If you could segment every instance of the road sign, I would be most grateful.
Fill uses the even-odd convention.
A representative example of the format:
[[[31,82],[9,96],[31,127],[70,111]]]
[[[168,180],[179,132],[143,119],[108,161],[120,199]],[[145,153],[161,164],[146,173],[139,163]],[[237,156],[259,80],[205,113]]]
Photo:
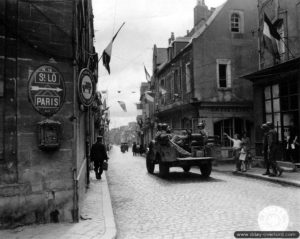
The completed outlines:
[[[93,102],[95,97],[96,87],[95,79],[92,73],[89,69],[86,68],[82,70],[81,71],[79,75],[78,86],[78,92],[79,98],[82,104],[86,106],[90,106]]]
[[[63,78],[60,72],[56,68],[47,65],[43,65],[36,69],[32,74],[29,80],[28,90],[29,94],[29,98],[34,108],[41,114],[47,116],[51,116],[59,111],[64,102],[65,96],[65,86]]]

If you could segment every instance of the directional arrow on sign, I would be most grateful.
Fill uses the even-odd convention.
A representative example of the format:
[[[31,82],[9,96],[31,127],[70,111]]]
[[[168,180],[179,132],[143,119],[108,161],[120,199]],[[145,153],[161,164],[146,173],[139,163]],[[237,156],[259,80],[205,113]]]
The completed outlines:
[[[56,88],[50,88],[35,86],[31,86],[31,90],[34,91],[46,90],[50,91],[54,91],[59,92],[63,90],[64,89]]]

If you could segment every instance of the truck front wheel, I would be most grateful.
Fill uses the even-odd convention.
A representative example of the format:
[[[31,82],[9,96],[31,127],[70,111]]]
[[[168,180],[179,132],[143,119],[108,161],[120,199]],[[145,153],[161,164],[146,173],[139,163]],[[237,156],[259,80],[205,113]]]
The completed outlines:
[[[161,162],[159,164],[159,172],[160,176],[165,177],[168,175],[169,171],[169,166]]]
[[[210,176],[212,169],[212,164],[210,163],[206,164],[204,164],[200,166],[200,170],[203,177],[208,178]]]

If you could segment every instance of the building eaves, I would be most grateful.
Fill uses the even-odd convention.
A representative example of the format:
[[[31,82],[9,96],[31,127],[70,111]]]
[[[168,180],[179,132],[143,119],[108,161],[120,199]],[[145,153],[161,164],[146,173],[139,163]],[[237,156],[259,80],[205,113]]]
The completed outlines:
[[[242,76],[239,78],[242,78],[255,82],[267,80],[273,80],[277,78],[281,78],[281,75],[294,71],[299,71],[300,67],[300,57],[293,59],[271,67],[263,69],[247,75]]]
[[[172,60],[168,62],[169,61],[166,61],[157,68],[157,74],[161,73],[162,71],[168,67],[169,67],[169,65],[176,61],[179,57],[187,51],[188,51],[191,46],[190,44],[189,47],[185,47],[179,51],[179,52]]]

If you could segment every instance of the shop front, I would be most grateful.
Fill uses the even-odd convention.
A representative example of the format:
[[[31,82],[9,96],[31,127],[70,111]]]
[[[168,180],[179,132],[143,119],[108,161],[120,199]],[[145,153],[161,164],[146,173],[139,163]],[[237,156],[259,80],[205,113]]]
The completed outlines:
[[[287,138],[290,136],[299,140],[299,127],[300,123],[299,110],[300,100],[299,96],[300,92],[300,58],[297,58],[254,73],[243,77],[253,82],[254,92],[254,117],[256,132],[255,138],[256,140],[256,149],[257,155],[261,155],[262,147],[262,133],[260,127],[263,122],[271,122],[273,123],[278,134],[278,138],[280,146],[280,153],[279,160],[292,162],[293,163],[299,163],[299,145],[294,144],[293,149],[293,155],[291,158],[287,153]]]

